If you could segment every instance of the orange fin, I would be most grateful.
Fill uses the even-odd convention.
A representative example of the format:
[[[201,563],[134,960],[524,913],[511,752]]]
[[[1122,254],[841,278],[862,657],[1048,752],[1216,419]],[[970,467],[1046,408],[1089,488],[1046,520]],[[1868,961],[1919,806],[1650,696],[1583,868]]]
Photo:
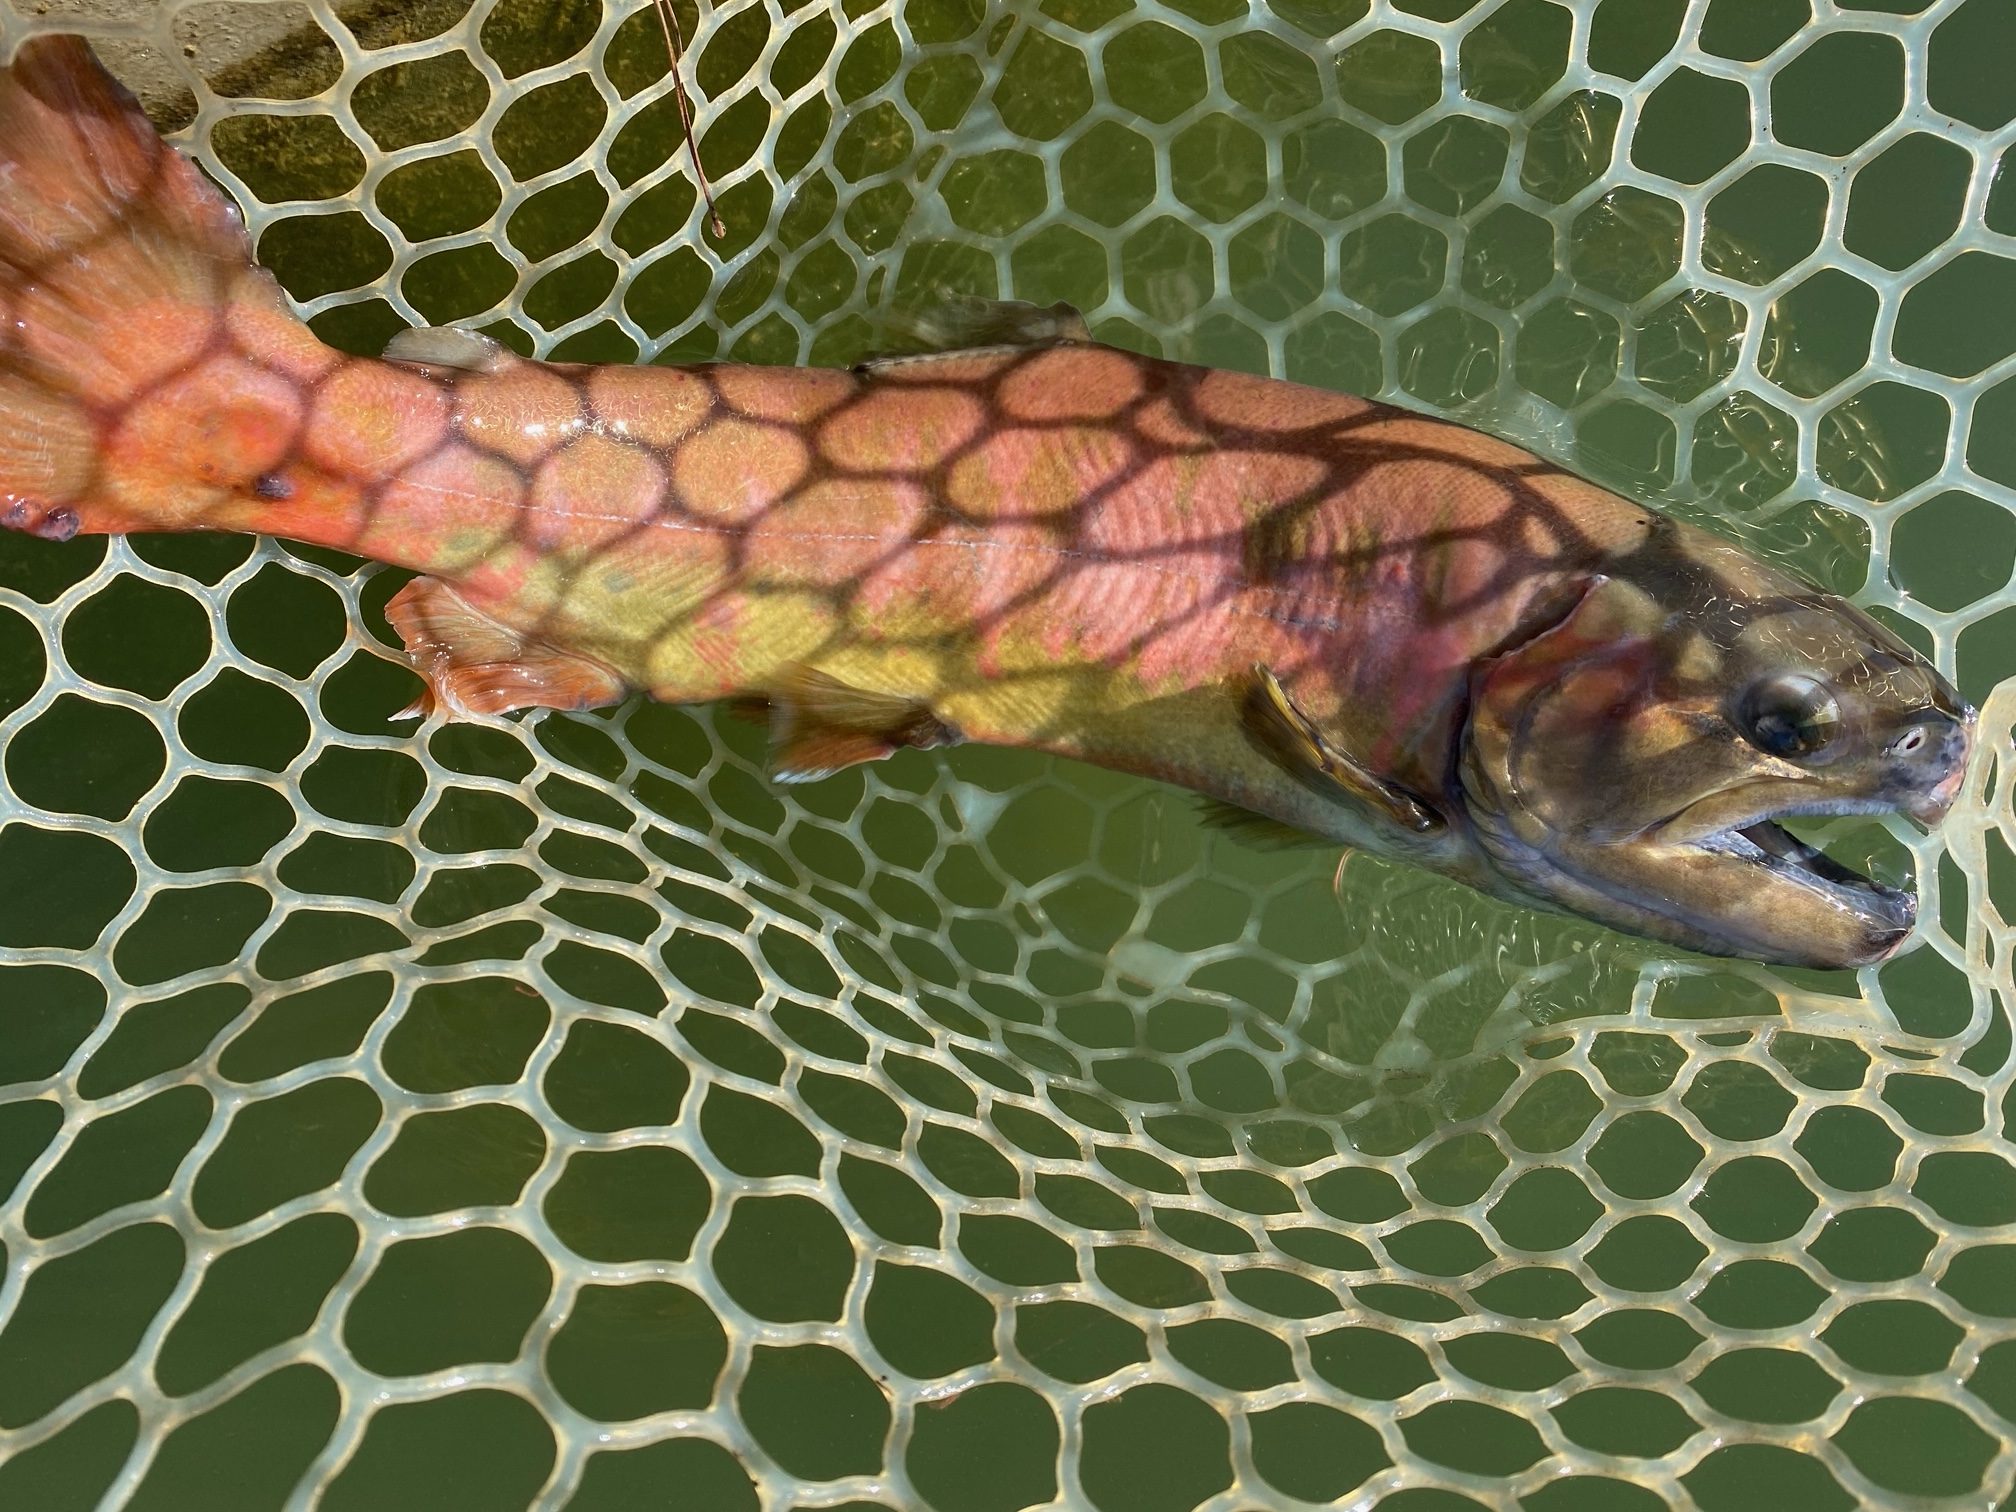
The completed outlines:
[[[771,716],[771,765],[774,778],[781,782],[814,781],[850,765],[882,759],[905,747],[930,749],[959,743],[964,737],[919,699],[858,688],[810,667],[796,666],[774,681],[762,694]]]
[[[405,585],[386,605],[386,618],[401,638],[410,661],[428,685],[425,693],[399,717],[442,711],[450,718],[499,714],[516,709],[538,707],[577,710],[607,705],[623,699],[629,688],[617,674],[600,663],[521,634],[472,605],[447,583],[422,576]]]

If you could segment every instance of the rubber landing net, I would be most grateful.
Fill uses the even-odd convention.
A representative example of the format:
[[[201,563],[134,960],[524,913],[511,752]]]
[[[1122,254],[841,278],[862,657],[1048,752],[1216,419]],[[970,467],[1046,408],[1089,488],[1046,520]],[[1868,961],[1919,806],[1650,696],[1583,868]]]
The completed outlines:
[[[1103,340],[1385,396],[1472,419],[1742,535],[1875,608],[1984,701],[1984,757],[1943,838],[1836,822],[1827,843],[1924,892],[1925,943],[1880,971],[1828,976],[1670,959],[1361,858],[1250,852],[1200,826],[1182,794],[1012,752],[918,753],[787,793],[761,777],[761,732],[710,711],[653,707],[414,730],[380,610],[400,577],[330,554],[229,537],[0,545],[0,1506],[1236,1508],[1321,1503],[1426,1511],[1992,1505],[2016,1483],[2016,1168],[2010,1160],[2011,702],[1992,689],[2016,667],[2016,191],[2015,15],[2004,0],[733,0],[680,10],[697,137],[726,231],[707,235],[652,14],[594,0],[13,2],[0,37],[83,29],[244,209],[264,260],[329,340],[373,352],[402,324],[466,323],[544,356],[836,363],[862,355],[890,307],[944,289],[1078,305]]]

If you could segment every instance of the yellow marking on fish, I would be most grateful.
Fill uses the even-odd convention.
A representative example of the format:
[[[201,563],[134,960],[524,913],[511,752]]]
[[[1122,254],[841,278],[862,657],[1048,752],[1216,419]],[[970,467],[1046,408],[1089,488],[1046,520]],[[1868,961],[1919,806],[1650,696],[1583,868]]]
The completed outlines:
[[[1721,669],[1725,659],[1723,653],[1697,630],[1683,628],[1681,648],[1676,661],[1676,670],[1681,678],[1689,681],[1706,682],[1712,679]]]

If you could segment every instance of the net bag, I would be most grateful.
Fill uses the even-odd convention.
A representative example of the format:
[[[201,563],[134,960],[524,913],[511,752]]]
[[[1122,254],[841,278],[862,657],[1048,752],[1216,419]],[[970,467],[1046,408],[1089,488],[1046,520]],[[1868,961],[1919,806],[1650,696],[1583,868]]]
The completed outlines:
[[[0,1507],[1173,1509],[1337,1504],[1399,1511],[1990,1506],[2016,1489],[2016,1170],[2009,1151],[2012,701],[1996,687],[2016,666],[2016,189],[2010,176],[2016,13],[1998,0],[737,0],[680,9],[696,142],[723,224],[710,234],[652,11],[615,0],[51,0],[0,6],[0,51],[41,30],[82,31],[243,211],[261,256],[326,340],[369,353],[406,325],[462,324],[558,359],[847,363],[870,351],[889,311],[954,292],[1076,305],[1102,341],[1379,396],[1477,423],[1748,542],[1872,608],[1983,703],[1981,759],[1941,836],[1842,819],[1820,830],[1836,854],[1921,888],[1924,943],[1879,970],[1825,975],[1676,957],[1366,859],[1250,850],[1207,828],[1178,791],[1012,751],[916,752],[787,792],[763,777],[763,732],[712,710],[652,706],[459,725],[394,719],[415,692],[381,612],[404,576],[331,553],[235,536],[0,541],[0,1387]]]

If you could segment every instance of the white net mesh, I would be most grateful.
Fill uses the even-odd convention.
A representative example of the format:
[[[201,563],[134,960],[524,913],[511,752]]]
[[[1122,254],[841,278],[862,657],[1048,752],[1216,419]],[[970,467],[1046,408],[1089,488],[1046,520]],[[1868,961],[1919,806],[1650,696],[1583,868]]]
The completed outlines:
[[[413,692],[378,611],[402,575],[239,537],[43,542],[0,541],[0,1192],[0,1506],[1207,1508],[1336,1501],[1400,1509],[1990,1505],[2016,1483],[2016,1171],[2008,1155],[2011,707],[1987,701],[1983,760],[1943,839],[1836,826],[1837,846],[1921,882],[1926,943],[1883,970],[1833,976],[1669,959],[1373,862],[1251,854],[1210,834],[1174,791],[1010,752],[911,755],[787,794],[765,784],[758,731],[663,706],[477,727],[389,723]],[[89,31],[245,209],[262,256],[328,338],[372,351],[400,324],[467,322],[546,356],[839,362],[861,354],[877,309],[936,286],[1080,305],[1104,339],[1456,411],[1747,536],[1883,612],[1980,700],[2016,666],[2016,193],[1994,176],[2016,135],[2016,14],[2005,0],[1083,0],[743,0],[684,11],[699,141],[729,233],[705,237],[649,12],[587,0],[15,5],[0,41],[46,27]]]

